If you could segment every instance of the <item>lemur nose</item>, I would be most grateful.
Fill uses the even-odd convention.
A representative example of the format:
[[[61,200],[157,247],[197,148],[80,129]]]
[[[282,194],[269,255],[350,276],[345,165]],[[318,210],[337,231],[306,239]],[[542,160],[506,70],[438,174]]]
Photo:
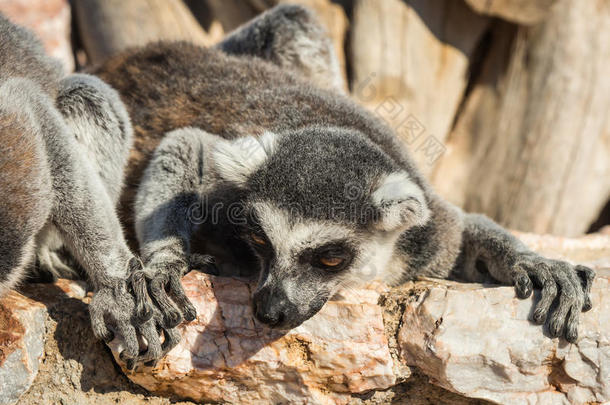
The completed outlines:
[[[262,290],[254,295],[252,303],[254,315],[257,320],[271,327],[274,327],[281,324],[285,320],[285,315],[278,302],[276,302],[269,292],[270,291]]]
[[[284,313],[276,311],[272,312],[261,313],[259,310],[255,314],[256,318],[261,322],[271,327],[277,326],[283,322],[284,318]]]

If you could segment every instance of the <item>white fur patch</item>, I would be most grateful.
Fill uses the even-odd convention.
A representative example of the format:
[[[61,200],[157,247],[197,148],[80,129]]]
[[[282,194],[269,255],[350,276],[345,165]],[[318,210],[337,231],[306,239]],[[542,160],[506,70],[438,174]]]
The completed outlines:
[[[258,169],[272,154],[275,148],[277,135],[271,132],[266,132],[259,137],[249,136],[240,138],[233,141],[222,140],[216,144],[213,153],[216,169],[221,177],[225,180],[239,185],[243,185],[252,173]]]
[[[267,203],[254,204],[254,206],[259,220],[265,232],[275,248],[279,261],[286,260],[286,265],[288,265],[295,252],[299,252],[309,247],[315,247],[336,240],[353,238],[355,235],[353,230],[342,225],[324,221],[306,220],[297,217],[286,210],[277,207]]]
[[[423,191],[420,187],[411,180],[407,173],[403,172],[395,172],[384,177],[380,182],[377,188],[372,195],[373,203],[380,209],[381,215],[377,224],[379,229],[386,231],[391,231],[400,228],[408,229],[410,227],[426,223],[430,216],[430,212],[427,205]]]

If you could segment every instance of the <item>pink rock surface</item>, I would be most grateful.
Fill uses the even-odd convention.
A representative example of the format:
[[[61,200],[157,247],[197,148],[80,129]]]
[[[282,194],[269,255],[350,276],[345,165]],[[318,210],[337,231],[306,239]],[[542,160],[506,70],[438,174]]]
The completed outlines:
[[[347,403],[351,394],[376,389],[384,389],[394,384],[393,365],[384,331],[381,306],[376,305],[379,293],[371,289],[348,294],[340,300],[327,303],[321,312],[302,325],[284,334],[264,327],[254,319],[250,306],[250,286],[244,282],[192,272],[183,279],[184,286],[198,311],[198,319],[182,327],[183,341],[155,368],[127,374],[130,379],[148,390],[158,393],[168,393],[200,401],[224,401],[232,403]]]
[[[299,327],[284,334],[269,329],[254,321],[250,306],[251,285],[240,281],[192,272],[182,280],[186,291],[198,310],[198,320],[182,326],[183,340],[155,369],[143,368],[127,374],[128,378],[152,392],[200,401],[216,401],[226,403],[281,403],[316,404],[359,403],[354,394],[391,387],[409,375],[407,366],[415,366],[428,376],[432,382],[466,397],[481,398],[504,404],[553,404],[610,401],[610,272],[604,270],[610,263],[610,236],[597,235],[574,239],[518,234],[529,246],[550,256],[589,264],[600,272],[593,288],[593,310],[583,314],[576,345],[547,337],[541,328],[528,320],[533,305],[532,300],[517,300],[513,287],[494,287],[437,280],[424,280],[392,289],[378,285],[366,289],[346,291],[325,305],[320,313]]]
[[[67,72],[74,71],[74,60],[72,50],[70,37],[71,27],[71,15],[70,6],[68,0],[0,0],[0,12],[7,16],[16,23],[24,26],[34,31],[42,41],[47,52],[52,56],[62,61],[63,65]]]
[[[578,342],[571,344],[562,339],[547,337],[540,327],[528,321],[533,305],[532,300],[517,300],[511,287],[487,288],[481,285],[431,281],[422,291],[417,300],[406,306],[398,339],[404,362],[420,369],[442,387],[468,397],[480,398],[503,404],[567,404],[602,403],[610,400],[610,278],[597,277],[592,290],[593,310],[582,314]]]
[[[40,360],[43,354],[45,327],[45,321],[47,314],[45,306],[18,293],[11,291],[4,298],[0,299],[0,405],[13,404],[32,384],[38,372]]]

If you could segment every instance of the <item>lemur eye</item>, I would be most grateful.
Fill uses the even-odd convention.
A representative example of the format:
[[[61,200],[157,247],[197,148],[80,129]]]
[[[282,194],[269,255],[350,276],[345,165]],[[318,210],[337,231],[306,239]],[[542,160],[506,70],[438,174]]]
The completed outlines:
[[[340,257],[322,257],[318,259],[320,260],[319,261],[323,266],[331,268],[339,266],[345,262],[345,259]]]
[[[256,244],[262,246],[263,246],[267,244],[267,242],[264,237],[254,232],[251,232],[250,235],[251,240]]]

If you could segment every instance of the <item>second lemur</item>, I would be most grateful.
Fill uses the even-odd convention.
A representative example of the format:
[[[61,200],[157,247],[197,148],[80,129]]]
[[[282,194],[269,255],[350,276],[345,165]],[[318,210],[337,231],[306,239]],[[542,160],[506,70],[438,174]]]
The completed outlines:
[[[144,280],[130,279],[133,272],[142,269],[142,263],[127,246],[115,208],[123,183],[123,172],[132,143],[132,129],[126,110],[116,91],[98,78],[82,74],[64,75],[59,63],[46,55],[39,40],[29,31],[12,23],[0,14],[0,296],[17,285],[35,269],[52,277],[73,276],[75,271],[64,259],[66,250],[84,271],[94,292],[90,310],[93,331],[98,338],[110,340],[115,330],[124,338],[126,348],[123,357],[132,363],[139,352],[138,338],[159,339],[156,327],[151,321],[156,313],[145,293]]]

